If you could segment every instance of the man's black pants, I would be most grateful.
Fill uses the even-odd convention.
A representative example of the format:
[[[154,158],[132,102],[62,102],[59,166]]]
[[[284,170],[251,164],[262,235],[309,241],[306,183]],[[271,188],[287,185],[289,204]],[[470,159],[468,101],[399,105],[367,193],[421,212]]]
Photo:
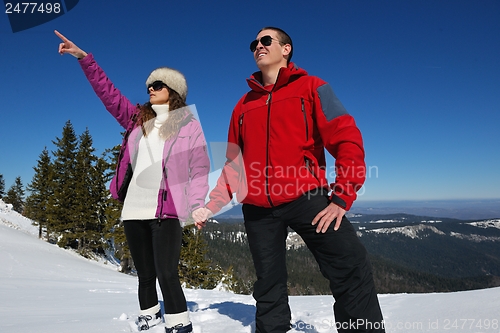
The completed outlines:
[[[243,207],[245,226],[257,276],[253,294],[257,302],[256,319],[256,333],[280,333],[290,330],[291,313],[288,302],[285,240],[287,236],[287,227],[290,227],[301,236],[319,264],[321,272],[330,282],[330,288],[335,301],[334,307],[335,321],[338,332],[384,332],[382,315],[374,285],[371,267],[364,247],[359,240],[354,229],[345,216],[338,231],[333,230],[334,222],[330,225],[326,233],[316,233],[316,227],[311,224],[314,217],[329,204],[325,191],[319,190],[307,193],[292,202],[271,208],[264,208],[246,204]]]

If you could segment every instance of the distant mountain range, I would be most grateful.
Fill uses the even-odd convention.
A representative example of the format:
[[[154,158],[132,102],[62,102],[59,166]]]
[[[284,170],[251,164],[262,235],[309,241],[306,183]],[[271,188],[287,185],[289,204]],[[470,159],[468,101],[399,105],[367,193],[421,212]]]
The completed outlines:
[[[359,236],[369,252],[407,268],[443,277],[456,278],[475,277],[484,275],[493,276],[500,276],[500,219],[480,220],[460,220],[448,218],[436,218],[403,214],[377,215],[364,215],[358,214],[350,217],[351,222],[357,227]]]
[[[359,200],[355,202],[349,213],[358,214],[394,214],[401,213],[422,216],[460,219],[463,220],[500,218],[500,199],[485,199],[483,200],[440,200],[418,201],[365,201]],[[219,215],[215,218],[228,218],[239,219],[243,218],[241,209],[241,205],[237,205]]]
[[[474,219],[485,219],[500,218],[500,199],[486,199],[482,200],[439,200],[417,201],[367,201],[357,200],[350,211],[351,213],[372,214],[386,214],[403,213],[415,215],[435,217],[452,218],[465,220]]]
[[[429,292],[465,290],[500,286],[500,218],[492,219],[461,219],[403,214],[362,214],[349,212],[347,216],[353,225],[371,257],[377,286],[382,292]],[[203,231],[209,234],[209,255],[223,267],[234,265],[235,271],[245,281],[250,281],[252,277],[249,273],[252,269],[248,267],[250,259],[241,215],[228,211],[227,216],[235,215],[236,218],[220,216],[216,217],[219,224],[211,224]],[[287,242],[289,261],[290,282],[297,294],[306,293],[311,289],[316,293],[324,292],[328,288],[314,266],[309,263],[314,261],[307,251],[301,238],[290,230]],[[226,253],[232,253],[231,257],[226,257]],[[221,251],[220,256],[215,251]],[[234,246],[240,244],[239,248]]]

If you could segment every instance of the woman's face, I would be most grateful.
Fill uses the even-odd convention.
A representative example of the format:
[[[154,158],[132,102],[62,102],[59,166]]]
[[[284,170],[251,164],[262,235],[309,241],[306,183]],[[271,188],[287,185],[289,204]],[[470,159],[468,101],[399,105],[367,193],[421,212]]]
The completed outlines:
[[[148,89],[149,94],[150,98],[150,103],[155,105],[168,104],[169,102],[169,92],[167,87],[163,84],[159,90],[158,87],[154,87],[151,85]]]

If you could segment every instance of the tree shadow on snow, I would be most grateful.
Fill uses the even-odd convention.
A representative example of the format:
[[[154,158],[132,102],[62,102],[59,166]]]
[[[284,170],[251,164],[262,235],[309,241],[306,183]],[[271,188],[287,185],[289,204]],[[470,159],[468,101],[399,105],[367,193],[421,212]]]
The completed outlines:
[[[256,309],[254,305],[250,305],[241,303],[229,302],[223,302],[221,303],[211,304],[209,308],[212,309],[217,309],[220,314],[225,315],[229,317],[234,320],[241,322],[243,326],[247,326],[251,325],[254,321],[255,313]]]
[[[221,315],[227,316],[233,320],[241,322],[243,326],[249,326],[254,323],[255,312],[256,310],[254,305],[250,305],[241,303],[231,302],[224,302],[220,303],[211,304],[207,309],[214,309],[218,311]],[[193,312],[201,310],[205,310],[199,308],[197,303],[188,301],[188,309]]]
[[[244,327],[254,325],[255,313],[256,309],[254,305],[242,304],[244,303],[230,302],[226,302],[211,304],[207,309],[215,309],[222,315],[228,316],[230,318],[236,321],[239,321]],[[299,320],[293,324],[292,328],[299,332],[310,333],[319,333],[313,325],[309,324],[301,320]],[[204,309],[200,309],[198,303],[190,301],[187,301],[187,306],[189,311],[194,312]],[[164,306],[163,301],[159,301],[163,312],[164,314]]]

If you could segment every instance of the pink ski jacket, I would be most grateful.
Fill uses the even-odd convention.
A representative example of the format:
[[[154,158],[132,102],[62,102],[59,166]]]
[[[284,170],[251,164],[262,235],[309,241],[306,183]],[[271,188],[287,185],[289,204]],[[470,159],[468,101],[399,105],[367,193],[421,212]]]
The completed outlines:
[[[192,211],[205,205],[205,199],[209,189],[208,176],[210,169],[210,163],[207,152],[206,143],[200,124],[188,110],[183,124],[178,133],[166,141],[164,146],[162,163],[163,177],[157,199],[158,204],[155,216],[159,219],[177,217],[183,223],[189,220]],[[84,73],[95,92],[111,115],[116,119],[121,126],[127,130],[123,140],[115,174],[110,185],[110,191],[113,198],[123,201],[133,172],[133,165],[142,131],[137,129],[135,118],[140,110],[134,105],[115,87],[95,60],[91,53],[79,61]]]

